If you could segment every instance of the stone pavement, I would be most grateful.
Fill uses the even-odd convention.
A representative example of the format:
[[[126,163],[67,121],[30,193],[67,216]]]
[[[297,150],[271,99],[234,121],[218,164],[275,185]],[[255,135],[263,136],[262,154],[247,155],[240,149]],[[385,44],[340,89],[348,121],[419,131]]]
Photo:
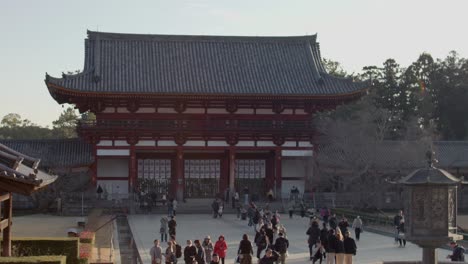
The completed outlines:
[[[238,220],[235,215],[224,215],[222,219],[214,219],[209,215],[179,215],[176,217],[177,223],[177,241],[184,246],[187,239],[193,240],[198,239],[202,240],[206,235],[210,235],[214,243],[220,234],[224,235],[228,244],[228,255],[226,263],[234,263],[239,242],[244,233],[248,234],[251,241],[253,240],[254,232],[253,228],[247,226],[247,221]],[[400,248],[394,244],[394,239],[389,237],[369,232],[364,232],[361,236],[361,241],[357,242],[358,250],[357,255],[354,259],[354,263],[365,264],[381,263],[383,261],[389,261],[420,260],[422,256],[422,250],[417,246],[410,243],[404,248]],[[149,256],[149,251],[153,243],[152,240],[160,238],[159,231],[161,214],[153,214],[151,215],[129,215],[129,223],[132,230],[135,242],[142,259],[143,263],[151,263]],[[297,217],[290,219],[282,215],[281,222],[287,228],[287,236],[290,241],[289,256],[287,262],[291,264],[309,263],[308,258],[307,236],[305,235],[308,225],[309,219]],[[445,258],[450,252],[440,248],[438,251],[439,260],[445,260]],[[164,251],[168,244],[164,243],[163,247]]]

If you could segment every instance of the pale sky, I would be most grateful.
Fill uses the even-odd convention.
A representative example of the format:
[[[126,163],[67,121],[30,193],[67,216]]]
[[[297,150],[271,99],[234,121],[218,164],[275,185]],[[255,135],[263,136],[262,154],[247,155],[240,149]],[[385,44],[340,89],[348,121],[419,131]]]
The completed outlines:
[[[456,50],[462,57],[468,57],[468,0],[324,0],[320,1],[308,0],[151,0],[144,1],[104,0],[80,0],[74,1],[52,0],[0,0],[0,77],[1,85],[0,118],[9,113],[16,113],[40,125],[51,125],[51,121],[57,119],[62,109],[50,96],[44,83],[45,71],[58,78],[64,72],[82,69],[84,60],[84,41],[87,29],[108,32],[158,34],[275,36],[305,35],[317,33],[323,57],[339,61],[348,72],[358,72],[366,65],[381,65],[388,58],[395,58],[400,65],[406,66],[415,60],[423,52],[428,52],[437,58],[445,58],[450,50]]]

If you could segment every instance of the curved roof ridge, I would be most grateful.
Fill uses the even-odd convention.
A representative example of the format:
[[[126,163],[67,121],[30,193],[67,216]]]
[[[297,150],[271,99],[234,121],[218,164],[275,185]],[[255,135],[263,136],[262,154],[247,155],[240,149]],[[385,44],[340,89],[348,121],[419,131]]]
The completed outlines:
[[[300,42],[305,41],[316,43],[317,34],[310,35],[288,36],[240,36],[228,35],[224,36],[220,35],[177,35],[155,34],[147,34],[125,33],[101,32],[87,30],[88,38],[91,39],[96,39],[98,36],[100,40],[140,40],[163,41],[204,41],[227,42],[251,42],[249,41],[258,42],[276,42],[280,41],[285,42],[292,42],[296,41]]]
[[[47,81],[52,80],[56,80],[73,79],[80,78],[78,77],[84,76],[93,72],[94,71],[94,67],[92,67],[84,71],[80,72],[76,74],[66,74],[62,72],[62,76],[61,78],[57,77],[54,77],[50,75],[46,72],[46,75],[45,80]]]

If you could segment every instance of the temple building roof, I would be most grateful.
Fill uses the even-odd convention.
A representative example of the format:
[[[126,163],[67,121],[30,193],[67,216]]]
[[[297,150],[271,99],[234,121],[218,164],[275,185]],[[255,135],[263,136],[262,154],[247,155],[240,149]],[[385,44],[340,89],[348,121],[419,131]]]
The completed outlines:
[[[94,161],[92,146],[80,139],[49,139],[47,140],[0,140],[0,144],[4,144],[6,146],[31,156],[37,157],[41,157],[41,167],[54,168],[70,168],[91,165]]]
[[[85,41],[85,61],[83,71],[77,74],[68,75],[64,74],[61,79],[46,75],[46,83],[52,95],[58,90],[72,93],[76,95],[84,94],[113,95],[117,94],[130,95],[173,95],[182,94],[234,96],[238,95],[263,96],[330,96],[356,94],[365,91],[365,84],[348,79],[334,77],[328,74],[322,64],[319,45],[315,35],[287,37],[258,37],[212,36],[152,35],[108,33],[88,31],[88,37]]]
[[[0,143],[0,191],[10,192],[28,195],[35,191],[48,185],[56,180],[57,176],[51,175],[38,169],[40,159],[31,157],[10,148]]]

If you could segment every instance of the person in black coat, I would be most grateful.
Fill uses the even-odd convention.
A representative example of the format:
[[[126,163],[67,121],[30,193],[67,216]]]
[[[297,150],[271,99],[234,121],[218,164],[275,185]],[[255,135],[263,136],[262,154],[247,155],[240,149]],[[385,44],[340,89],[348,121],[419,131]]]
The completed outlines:
[[[196,248],[196,252],[195,259],[196,260],[198,264],[205,264],[205,251],[200,242],[200,240],[195,240],[194,243]]]
[[[452,254],[447,256],[451,261],[457,261],[464,262],[465,260],[464,254],[465,250],[466,249],[459,245],[454,241],[452,241],[451,243],[450,241],[450,246],[452,249]]]
[[[322,229],[320,231],[320,240],[322,245],[326,252],[328,252],[328,242],[329,230],[327,229],[327,225],[324,221]],[[326,253],[324,255],[324,257],[326,257],[325,255]]]
[[[169,234],[170,236],[175,238],[176,234],[176,228],[177,224],[174,216],[171,216],[171,220],[168,223]]]
[[[399,247],[405,247],[406,245],[405,233],[404,218],[400,221],[400,223],[398,227],[397,226],[398,237]]]
[[[327,250],[327,258],[333,260],[335,259],[336,247],[336,241],[337,239],[335,235],[335,229],[330,229],[328,233],[328,237],[327,239],[328,243]]]
[[[193,245],[191,240],[187,240],[187,245],[184,250],[183,255],[184,253],[184,260],[186,264],[192,264],[195,259],[195,257],[197,254],[197,250],[195,246]]]
[[[285,262],[287,255],[287,251],[289,246],[289,242],[288,239],[284,238],[283,232],[282,234],[281,231],[278,235],[278,237],[275,242],[274,247],[275,251],[279,253],[279,255],[278,264],[285,264]]]
[[[248,264],[252,263],[253,248],[252,245],[251,241],[249,239],[247,234],[244,234],[238,248],[239,262],[242,264]]]
[[[336,214],[333,214],[331,218],[330,216],[329,223],[330,229],[331,229],[335,230],[337,226],[337,221]]]
[[[345,263],[350,264],[352,264],[352,258],[355,254],[356,256],[357,248],[357,247],[354,239],[350,237],[350,232],[348,231],[345,233],[344,240],[343,244],[344,242],[345,259]]]
[[[312,248],[315,244],[320,238],[320,230],[317,221],[312,221],[311,225],[307,231],[306,233],[308,236],[308,241],[310,260],[314,259],[313,258],[312,253]]]

